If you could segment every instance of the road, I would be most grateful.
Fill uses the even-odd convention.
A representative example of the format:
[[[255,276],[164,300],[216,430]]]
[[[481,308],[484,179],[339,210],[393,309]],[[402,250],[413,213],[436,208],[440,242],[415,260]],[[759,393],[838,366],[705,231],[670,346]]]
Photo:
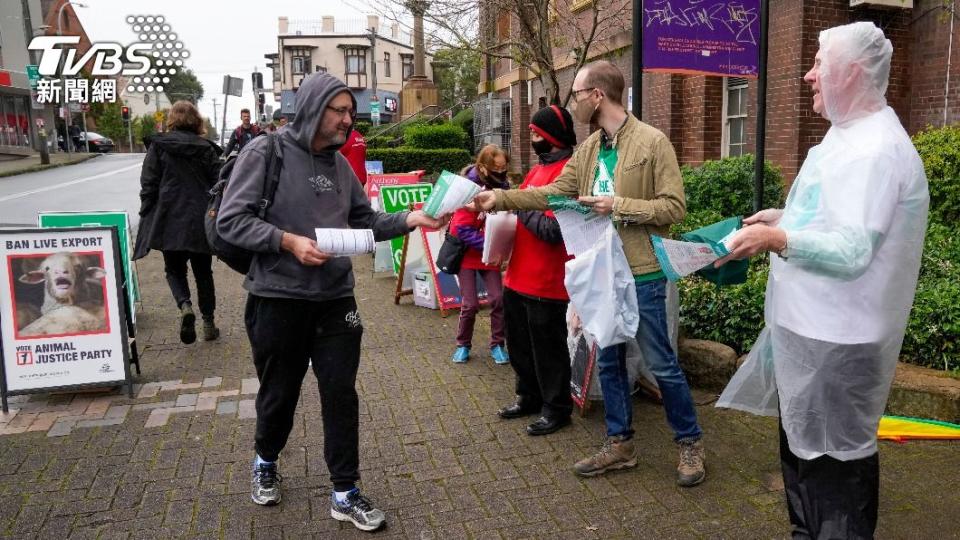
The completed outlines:
[[[145,154],[107,154],[79,164],[55,168],[39,172],[19,175],[0,179],[0,227],[36,226],[38,211],[105,211],[126,210],[130,216],[134,232],[138,223],[140,176],[141,165]]]

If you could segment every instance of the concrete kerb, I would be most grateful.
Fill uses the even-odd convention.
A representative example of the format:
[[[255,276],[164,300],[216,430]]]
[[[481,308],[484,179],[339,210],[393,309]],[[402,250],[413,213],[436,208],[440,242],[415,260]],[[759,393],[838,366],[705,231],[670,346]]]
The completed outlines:
[[[33,157],[22,160],[16,160],[10,163],[11,168],[7,169],[4,162],[0,162],[0,178],[8,177],[23,174],[42,171],[69,165],[79,164],[99,156],[100,154],[93,153],[89,154],[74,154],[76,157],[63,161],[53,162],[45,165],[33,162],[40,157]],[[22,164],[24,167],[16,168],[13,164]],[[29,161],[29,164],[25,163],[19,163],[22,161]]]
[[[960,380],[950,377],[944,372],[900,362],[898,365],[887,406],[887,414],[925,418],[951,422],[960,422]],[[723,344],[706,340],[681,339],[678,346],[679,360],[692,386],[712,391],[721,392],[737,369],[745,359],[746,355],[738,357],[733,349]]]

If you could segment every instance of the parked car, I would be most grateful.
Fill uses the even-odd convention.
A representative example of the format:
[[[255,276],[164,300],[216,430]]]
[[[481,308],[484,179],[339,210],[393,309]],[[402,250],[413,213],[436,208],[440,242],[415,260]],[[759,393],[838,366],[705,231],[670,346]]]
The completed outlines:
[[[106,153],[112,151],[114,148],[114,144],[112,140],[97,133],[88,131],[86,135],[89,139],[89,151],[93,153]],[[84,134],[82,131],[79,136],[79,148],[85,148],[85,141]]]

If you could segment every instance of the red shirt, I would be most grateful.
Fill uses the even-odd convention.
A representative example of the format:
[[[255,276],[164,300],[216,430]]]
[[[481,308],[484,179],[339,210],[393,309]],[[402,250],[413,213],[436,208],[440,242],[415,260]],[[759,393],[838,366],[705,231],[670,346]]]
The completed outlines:
[[[458,226],[469,226],[478,230],[480,234],[483,234],[485,227],[485,222],[481,217],[480,213],[470,211],[464,208],[462,208],[454,212],[449,226],[449,230],[453,236],[459,237]],[[482,261],[482,251],[468,246],[461,265],[461,269],[482,270],[495,270],[499,271],[499,266],[486,265]]]
[[[365,186],[367,179],[367,175],[365,167],[366,155],[366,145],[364,137],[357,130],[352,130],[350,135],[344,146],[340,148],[340,152],[346,157],[361,184]]]
[[[564,243],[550,244],[539,239],[522,224],[518,222],[512,255],[505,276],[504,285],[519,293],[543,298],[566,301],[570,299],[564,285],[565,268],[564,263],[573,257],[567,255]],[[546,165],[536,165],[528,173],[520,189],[544,186],[553,182],[562,170],[568,159]],[[548,210],[547,215],[553,217],[553,213]]]

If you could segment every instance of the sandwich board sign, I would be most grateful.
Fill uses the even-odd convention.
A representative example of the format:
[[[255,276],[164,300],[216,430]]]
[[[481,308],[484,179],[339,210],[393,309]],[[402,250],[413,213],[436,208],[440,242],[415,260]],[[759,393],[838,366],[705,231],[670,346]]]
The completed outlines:
[[[381,207],[384,212],[390,214],[409,210],[412,205],[425,202],[434,188],[430,183],[418,183],[417,184],[395,185],[382,185],[379,190]],[[391,251],[394,273],[399,274],[401,254],[403,250],[403,236],[391,240]],[[404,287],[412,287],[412,283],[405,283]]]
[[[7,395],[125,383],[132,398],[131,360],[126,304],[122,291],[122,271],[116,227],[47,228],[0,230],[0,376],[1,407],[7,412]]]

